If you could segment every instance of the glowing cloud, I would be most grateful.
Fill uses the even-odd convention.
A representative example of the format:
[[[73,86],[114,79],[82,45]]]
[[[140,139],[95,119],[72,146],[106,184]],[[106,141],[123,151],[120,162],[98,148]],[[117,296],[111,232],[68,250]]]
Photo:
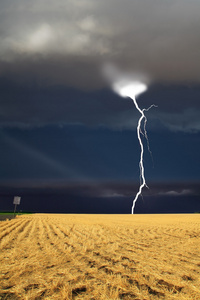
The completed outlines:
[[[131,97],[129,98],[135,97],[144,92],[147,90],[147,86],[143,83],[135,81],[136,82],[125,84],[124,82],[118,83],[114,83],[113,86],[113,90],[119,94],[120,96],[125,97]]]

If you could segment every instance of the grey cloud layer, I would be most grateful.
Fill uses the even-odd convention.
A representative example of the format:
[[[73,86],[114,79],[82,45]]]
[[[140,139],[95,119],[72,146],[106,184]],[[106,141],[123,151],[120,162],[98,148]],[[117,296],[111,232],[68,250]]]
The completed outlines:
[[[1,32],[0,51],[1,57],[0,64],[2,76],[17,76],[32,79],[36,77],[45,82],[62,83],[73,86],[94,88],[103,86],[106,82],[99,74],[100,67],[103,63],[112,61],[126,70],[141,71],[150,76],[153,81],[189,82],[200,82],[200,76],[200,38],[199,34],[200,22],[200,4],[198,0],[188,1],[184,0],[170,1],[147,0],[134,1],[126,0],[122,1],[116,0],[105,1],[89,0],[81,1],[75,0],[41,1],[9,0],[1,0],[0,23]]]

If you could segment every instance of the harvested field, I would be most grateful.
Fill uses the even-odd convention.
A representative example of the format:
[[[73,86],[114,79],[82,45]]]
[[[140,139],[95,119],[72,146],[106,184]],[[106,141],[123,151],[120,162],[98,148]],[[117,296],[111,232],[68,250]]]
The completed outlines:
[[[0,222],[0,299],[88,299],[94,300],[103,299],[133,299],[137,300],[160,299],[200,299],[200,214],[174,215],[109,215],[35,214],[18,216],[14,219]]]

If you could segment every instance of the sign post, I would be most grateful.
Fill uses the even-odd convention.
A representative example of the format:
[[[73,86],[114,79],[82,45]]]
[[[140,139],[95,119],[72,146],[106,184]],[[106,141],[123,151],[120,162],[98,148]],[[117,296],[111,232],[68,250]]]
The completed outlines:
[[[14,218],[16,214],[16,206],[20,204],[21,197],[17,196],[15,196],[14,199],[13,204],[15,205],[14,212]]]

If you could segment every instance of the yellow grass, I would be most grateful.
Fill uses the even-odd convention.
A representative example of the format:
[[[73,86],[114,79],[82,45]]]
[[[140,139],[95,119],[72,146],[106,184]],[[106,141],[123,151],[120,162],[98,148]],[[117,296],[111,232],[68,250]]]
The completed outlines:
[[[82,215],[36,214],[19,216],[15,219],[0,222],[0,299],[85,299],[89,300],[108,299],[136,299],[140,300],[157,299],[200,299],[200,214],[176,215]]]

